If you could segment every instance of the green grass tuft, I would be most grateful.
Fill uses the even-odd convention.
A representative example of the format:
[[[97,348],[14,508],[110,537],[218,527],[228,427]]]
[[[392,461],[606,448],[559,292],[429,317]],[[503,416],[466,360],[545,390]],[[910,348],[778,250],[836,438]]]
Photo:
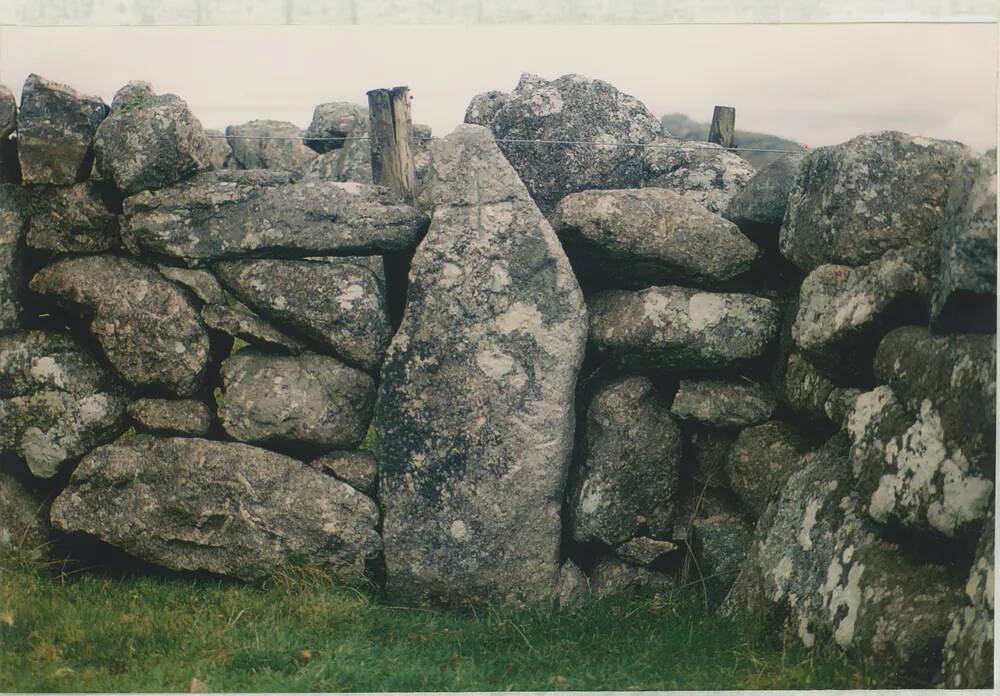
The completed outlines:
[[[878,685],[878,676],[839,653],[809,653],[747,625],[737,625],[707,615],[697,593],[660,601],[638,596],[613,600],[594,600],[574,611],[519,610],[512,613],[488,609],[469,612],[418,610],[390,606],[363,591],[338,586],[321,572],[299,567],[256,585],[135,574],[118,577],[91,571],[66,575],[16,558],[0,557],[0,691],[185,691],[193,687],[217,691],[324,691],[515,690],[869,688]]]

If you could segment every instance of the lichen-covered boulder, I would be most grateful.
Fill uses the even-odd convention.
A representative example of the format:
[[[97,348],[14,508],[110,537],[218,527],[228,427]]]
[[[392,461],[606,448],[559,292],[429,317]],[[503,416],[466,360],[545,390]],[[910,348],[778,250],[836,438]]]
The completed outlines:
[[[30,331],[8,334],[0,338],[0,450],[22,457],[31,473],[40,478],[50,478],[58,474],[64,462],[81,456],[97,445],[110,441],[124,430],[125,400],[119,383],[97,360],[65,334]]]
[[[219,402],[218,414],[223,427],[230,436],[243,442],[260,443],[277,442],[302,444],[318,448],[354,448],[362,442],[371,419],[376,387],[371,377],[330,357],[307,353],[294,357],[265,355],[244,349],[232,355],[223,362],[221,371],[224,384],[223,394]]]
[[[835,265],[823,265],[812,271],[802,283],[798,308],[791,336],[798,349],[824,366],[846,373],[859,368],[856,358],[863,359],[865,369],[878,340],[895,324],[918,314],[925,305],[931,283],[922,270],[922,260],[926,255],[913,248],[901,251],[892,251],[872,263],[855,268]]]
[[[210,441],[198,438],[163,438],[139,434],[99,448],[86,457],[75,470],[65,491],[52,503],[51,520],[57,530],[90,534],[143,560],[175,570],[204,571],[253,581],[277,573],[284,565],[304,560],[317,564],[347,582],[362,579],[366,562],[377,556],[382,547],[377,532],[378,512],[374,502],[344,483],[324,475],[290,457],[240,443]]]
[[[790,477],[780,497],[757,523],[755,535],[740,575],[721,608],[724,614],[733,615],[749,612],[766,621],[784,619],[784,627],[807,647],[834,644],[845,650],[869,656],[892,674],[928,681],[934,676],[951,613],[960,601],[960,580],[951,568],[929,562],[916,562],[895,545],[879,539],[851,490],[853,479],[839,439],[807,456],[801,469]]]
[[[377,462],[375,457],[371,452],[359,450],[337,450],[323,455],[309,463],[315,468],[328,473],[366,494],[372,494],[375,490],[377,478]]]
[[[881,386],[857,397],[846,419],[846,429],[852,441],[851,462],[857,488],[868,513],[875,521],[885,525],[899,526],[934,538],[975,539],[993,501],[994,483],[971,465],[960,443],[950,443],[945,436],[939,411],[930,400],[922,400],[918,414],[910,414],[888,386]]]
[[[962,605],[953,611],[942,655],[942,665],[938,680],[943,688],[987,689],[993,686],[994,637],[995,535],[994,513],[992,511],[985,523],[977,548],[974,562],[965,585]]]
[[[96,182],[85,182],[71,186],[55,186],[32,187],[29,195],[30,222],[26,242],[29,247],[57,252],[94,253],[112,250],[118,246],[120,240],[119,227],[119,216],[108,208],[109,193],[106,186]]]
[[[652,141],[661,131],[659,122],[642,103],[605,82],[568,74],[550,82],[525,73],[511,95],[493,116],[490,125],[501,149],[542,211],[547,215],[566,194],[592,189],[617,189],[638,187],[643,175],[642,161],[633,147],[622,147],[619,143],[644,143]],[[579,141],[570,143],[517,142],[522,140]]]
[[[565,512],[568,531],[579,542],[600,542],[615,546],[647,530],[653,537],[670,538],[674,522],[681,456],[681,433],[671,416],[668,405],[648,378],[636,376],[616,379],[600,387],[588,407],[585,420],[581,425],[583,433],[580,461],[571,475]]]
[[[672,414],[679,419],[722,428],[748,426],[764,422],[770,418],[776,407],[774,398],[767,386],[744,380],[694,379],[683,379],[680,384],[671,408]]]
[[[809,449],[809,443],[795,427],[782,421],[771,421],[764,424],[742,430],[729,452],[726,470],[731,489],[744,512],[752,519],[758,519],[771,501],[777,497],[791,474],[799,469],[801,456]]]
[[[227,126],[225,134],[233,155],[243,169],[274,169],[291,171],[302,167],[316,157],[316,152],[305,145],[302,141],[302,131],[292,123],[272,120],[253,120],[243,124]]]
[[[574,270],[590,284],[607,287],[637,288],[668,284],[710,288],[724,286],[749,271],[759,256],[759,249],[730,222],[672,191],[650,187],[646,189],[602,190],[585,191],[568,195],[560,201],[553,216],[553,225],[574,265]]]
[[[827,420],[826,404],[836,386],[826,373],[820,370],[807,359],[798,353],[791,353],[788,357],[780,396],[785,404],[795,413],[821,423]]]
[[[736,224],[743,233],[752,239],[762,241],[776,240],[786,212],[789,194],[794,182],[802,157],[795,155],[779,158],[757,171],[746,185],[738,194],[731,198],[723,214],[726,219]]]
[[[26,79],[22,89],[20,109],[17,116],[17,152],[23,183],[67,185],[83,181],[90,175],[94,155],[93,144],[96,131],[108,113],[108,107],[100,98],[81,94],[68,86],[51,81],[32,73]]]
[[[82,309],[90,320],[89,329],[101,345],[110,363],[126,381],[135,386],[161,386],[180,396],[189,396],[201,387],[210,357],[208,338],[195,310],[184,293],[156,271],[129,259],[106,255],[63,259],[45,267],[31,280],[30,287],[34,292],[52,296],[67,306]]]
[[[862,135],[839,145],[817,148],[804,156],[788,199],[788,209],[780,234],[780,252],[806,273],[826,264],[858,266],[872,262],[888,251],[914,245],[932,246],[935,231],[942,219],[955,166],[969,151],[959,143],[928,139],[891,131]]]
[[[711,369],[738,366],[764,354],[777,332],[779,319],[778,306],[774,301],[748,294],[702,292],[688,288],[665,286],[636,291],[608,290],[589,296],[590,324],[589,342],[592,349],[621,367],[641,367],[669,370]]]
[[[298,354],[308,349],[305,343],[279,330],[247,309],[218,304],[206,304],[201,311],[201,319],[208,328],[242,340],[262,350],[274,350],[281,353]]]
[[[19,329],[23,310],[24,256],[24,242],[29,224],[19,187],[12,184],[0,184],[0,334]]]
[[[214,275],[205,270],[181,268],[158,264],[157,268],[166,278],[188,290],[203,304],[224,304],[226,300],[223,289]]]
[[[377,254],[414,248],[426,228],[428,219],[424,213],[399,201],[388,188],[354,183],[339,183],[307,178],[296,182],[290,173],[267,170],[223,170],[202,174],[174,187],[126,198],[127,234],[145,252],[179,258],[192,265],[213,260],[256,255],[263,253],[305,256],[359,254]]]
[[[212,412],[204,402],[196,400],[175,400],[143,398],[128,404],[128,414],[139,430],[158,433],[198,436],[207,435],[212,425]]]
[[[491,90],[474,96],[466,110],[463,123],[483,126],[489,128],[496,114],[510,98],[511,94],[495,90]]]
[[[11,90],[4,85],[0,85],[0,184],[20,182],[20,169],[17,157],[17,147],[15,142],[9,138],[17,129],[17,102]]]
[[[936,412],[946,441],[961,448],[971,465],[984,472],[993,472],[995,467],[996,383],[996,341],[993,335],[970,335],[934,336],[926,328],[913,326],[896,329],[885,336],[875,354],[874,371],[879,383],[888,385],[911,414],[920,413],[926,400]]]
[[[680,140],[667,136],[660,136],[648,147],[642,149],[641,157],[644,170],[642,186],[669,189],[715,213],[723,214],[731,202],[748,184],[754,175],[754,169],[746,160],[716,144]]]
[[[639,592],[659,595],[672,592],[677,586],[676,580],[665,573],[643,567],[631,565],[613,557],[608,557],[599,561],[592,570],[589,581],[591,592],[599,598],[627,595]]]
[[[997,152],[993,150],[983,156],[966,158],[958,165],[954,174],[943,217],[936,231],[940,267],[931,298],[931,325],[938,332],[977,331],[992,333],[996,330],[997,180]]]
[[[130,98],[101,123],[94,138],[97,167],[102,176],[113,181],[119,190],[128,195],[143,191],[167,187],[211,168],[212,149],[199,121],[191,112],[183,100],[172,94],[157,95],[141,92]]]
[[[315,107],[310,125],[304,133],[304,145],[321,154],[344,147],[345,143],[344,138],[366,128],[369,121],[369,113],[367,108],[350,102],[331,102],[318,105]],[[370,146],[366,141],[365,146]]]
[[[348,363],[370,371],[378,369],[392,334],[380,274],[381,259],[370,260],[366,257],[329,257],[324,259],[296,260],[252,259],[220,262],[215,265],[216,273],[229,290],[252,309],[281,327],[291,330],[317,344],[320,349]]]
[[[585,349],[586,310],[579,287],[556,236],[484,127],[465,125],[430,145],[436,169],[427,182],[435,203],[432,225],[413,257],[406,309],[385,361],[376,416],[388,594],[408,600],[546,602],[554,598],[558,579],[563,489],[573,447],[575,385]]]
[[[155,91],[150,83],[142,80],[131,80],[118,90],[113,97],[111,107],[111,111],[129,110],[138,105],[147,98],[155,96]]]

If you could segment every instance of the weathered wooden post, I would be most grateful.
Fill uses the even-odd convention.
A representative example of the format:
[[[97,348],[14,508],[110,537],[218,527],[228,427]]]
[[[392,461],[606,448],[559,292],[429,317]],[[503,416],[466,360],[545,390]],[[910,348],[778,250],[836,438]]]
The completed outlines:
[[[411,140],[410,92],[407,86],[375,89],[367,92],[370,114],[370,141],[373,182],[388,187],[408,201],[413,201],[415,173]]]
[[[723,147],[728,148],[732,147],[735,128],[735,107],[715,106],[708,138],[709,142],[719,144]]]

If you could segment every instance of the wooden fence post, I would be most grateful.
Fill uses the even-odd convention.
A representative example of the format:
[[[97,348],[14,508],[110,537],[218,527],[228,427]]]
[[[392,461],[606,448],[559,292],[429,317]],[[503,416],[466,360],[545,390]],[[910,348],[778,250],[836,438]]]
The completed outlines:
[[[415,173],[411,140],[410,92],[407,86],[376,89],[367,92],[370,114],[370,142],[373,183],[387,186],[407,201],[413,201]]]
[[[735,107],[715,106],[708,138],[709,142],[719,144],[723,147],[728,148],[732,147],[735,128]]]

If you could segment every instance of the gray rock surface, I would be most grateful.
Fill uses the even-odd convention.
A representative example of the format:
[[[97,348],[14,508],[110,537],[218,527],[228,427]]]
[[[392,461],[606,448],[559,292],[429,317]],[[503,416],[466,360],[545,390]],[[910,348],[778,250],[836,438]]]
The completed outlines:
[[[149,82],[138,80],[131,80],[117,91],[113,98],[111,106],[111,111],[119,111],[123,110],[127,111],[139,105],[147,98],[155,96],[155,92],[152,86]]]
[[[176,187],[126,198],[127,233],[147,252],[183,259],[190,264],[262,253],[306,256],[356,254],[376,254],[413,248],[426,228],[427,216],[415,208],[400,203],[388,189],[376,186],[306,179],[294,181],[289,173],[266,170],[240,171],[226,170],[202,174]]]
[[[371,420],[375,385],[370,376],[329,357],[308,353],[293,357],[264,355],[244,349],[232,355],[223,362],[221,371],[224,383],[223,395],[219,401],[218,415],[225,431],[236,440],[254,443],[280,442],[305,444],[320,448],[353,448],[360,444]]]
[[[348,363],[370,371],[378,370],[392,334],[381,279],[363,258],[330,257],[322,260],[283,260],[263,259],[226,261],[215,264],[215,270],[220,279],[235,296],[256,312],[283,328],[289,329],[317,344],[320,349]]]
[[[714,602],[722,599],[735,582],[753,537],[753,527],[735,514],[722,513],[694,520],[692,527],[691,549],[694,560],[694,574],[689,581],[701,584]]]
[[[43,560],[50,544],[49,501],[37,494],[30,491],[17,479],[5,471],[0,470],[0,554],[13,553],[19,557],[37,561]]]
[[[730,200],[723,214],[725,218],[736,224],[744,234],[755,240],[772,239],[777,237],[787,209],[788,199],[802,156],[792,155],[779,158],[757,171],[742,190]]]
[[[0,85],[0,184],[11,183],[16,183],[20,181],[20,169],[17,157],[16,143],[9,138],[17,129],[17,102],[12,92],[5,85]]]
[[[715,427],[741,427],[761,423],[769,419],[775,410],[776,403],[768,387],[747,380],[683,379],[671,407],[672,414],[680,420],[689,420]]]
[[[197,400],[175,400],[142,398],[130,403],[127,410],[130,417],[135,423],[139,430],[161,433],[197,436],[207,435],[212,423],[213,414],[205,403]]]
[[[809,449],[809,443],[799,431],[789,424],[781,421],[771,421],[764,424],[742,430],[729,453],[727,473],[731,488],[744,512],[754,521],[761,516],[769,503],[779,495],[790,475],[801,467],[800,457]]]
[[[891,131],[862,135],[839,145],[817,148],[804,156],[788,199],[788,211],[779,236],[781,253],[806,273],[824,264],[858,266],[872,262],[888,251],[914,245],[932,246],[936,228],[941,222],[955,165],[968,153],[968,149],[958,143],[928,139]]]
[[[125,401],[119,383],[95,359],[64,334],[29,331],[8,334],[0,338],[0,450],[23,457],[31,474],[41,478],[51,478],[59,472],[64,462],[79,457],[98,445],[111,440],[124,430]]]
[[[788,356],[782,387],[781,399],[793,412],[818,422],[824,422],[828,419],[826,404],[836,386],[826,374],[797,352]]]
[[[581,426],[583,430],[582,449],[578,466],[571,474],[564,512],[569,533],[579,542],[597,541],[616,546],[639,534],[645,528],[652,537],[669,538],[674,524],[681,457],[681,434],[671,415],[667,404],[647,377],[622,377],[603,385],[594,395]]]
[[[434,174],[429,183],[439,196],[431,227],[413,258],[406,310],[384,362],[376,420],[389,595],[411,600],[547,602],[554,598],[559,571],[560,508],[573,445],[575,384],[585,348],[587,308],[558,240],[484,128],[466,125],[431,145],[435,167],[446,161],[457,165],[450,175]],[[463,199],[464,192],[474,191],[479,171],[489,174],[481,179],[482,198]],[[445,198],[443,181],[457,181],[452,198]]]
[[[587,577],[572,560],[566,559],[561,566],[558,579],[556,597],[559,608],[568,609],[579,607],[586,599],[590,589]]]
[[[709,369],[736,366],[763,355],[777,333],[779,317],[778,306],[774,301],[747,294],[701,292],[687,288],[664,286],[639,291],[611,290],[600,292],[588,298],[590,314],[590,347],[621,367],[642,367],[669,370]]]
[[[243,340],[250,344],[261,348],[274,349],[284,353],[299,354],[306,350],[307,346],[301,341],[284,333],[248,310],[224,305],[207,304],[202,308],[200,316],[205,325],[209,328]]]
[[[141,93],[134,96],[102,122],[95,135],[94,144],[98,169],[104,178],[111,179],[120,191],[128,195],[173,185],[200,172],[211,168],[212,148],[199,120],[195,118],[184,101],[173,94],[155,95]]]
[[[304,132],[292,123],[272,120],[253,120],[243,124],[228,126],[225,131],[229,145],[237,162],[243,169],[273,169],[289,171],[299,169],[316,157],[316,152],[305,145],[301,139]]]
[[[224,304],[226,300],[223,290],[217,279],[209,271],[175,267],[159,264],[157,267],[161,274],[173,282],[191,291],[199,301],[205,304]]]
[[[26,242],[29,247],[57,252],[93,253],[112,250],[118,246],[120,240],[119,227],[119,216],[109,210],[104,201],[105,188],[96,182],[86,182],[70,186],[58,186],[32,187],[29,194],[30,222]]]
[[[591,572],[590,585],[592,593],[598,598],[628,595],[635,593],[651,593],[657,595],[670,593],[677,587],[675,579],[664,573],[646,568],[630,565],[612,557],[609,557],[598,562]]]
[[[241,168],[239,162],[235,159],[232,148],[222,131],[214,129],[204,129],[204,133],[209,142],[209,158],[212,170],[218,170],[230,168],[235,169]]]
[[[22,88],[20,109],[17,116],[17,152],[23,183],[67,185],[83,181],[89,176],[93,161],[93,142],[96,131],[108,112],[108,107],[100,98],[81,94],[69,86],[54,82],[32,73],[27,77]]]
[[[693,423],[687,423],[683,429],[686,436],[685,461],[691,478],[700,488],[704,486],[711,488],[729,488],[726,470],[729,454],[739,432],[737,429],[727,428],[704,427]]]
[[[370,495],[375,492],[377,477],[377,462],[374,455],[370,452],[358,450],[351,451],[339,450],[322,455],[310,463],[313,467],[329,473],[360,491]]]
[[[553,216],[553,225],[574,265],[577,274],[606,287],[637,288],[669,284],[711,288],[722,286],[749,271],[759,256],[759,249],[731,223],[705,209],[702,205],[666,189],[650,188],[582,192],[568,195],[561,200]]]
[[[30,288],[37,293],[52,296],[67,306],[84,310],[90,321],[89,330],[98,340],[111,364],[126,381],[135,386],[162,386],[180,396],[193,395],[201,386],[209,361],[208,338],[195,310],[183,292],[156,271],[128,259],[106,255],[63,259],[43,268],[30,282]]]
[[[176,570],[205,571],[252,581],[277,573],[284,565],[304,559],[323,567],[346,582],[361,580],[366,561],[376,557],[382,546],[375,530],[379,513],[373,502],[347,485],[319,473],[290,457],[240,443],[217,442],[196,438],[163,438],[139,435],[96,449],[76,468],[66,490],[52,503],[52,526],[66,532],[85,532],[144,560]]]
[[[615,555],[630,564],[641,566],[649,566],[663,556],[678,550],[678,546],[672,542],[645,537],[636,537],[616,547],[614,551]]]
[[[491,128],[501,149],[543,212],[549,214],[564,195],[590,189],[633,188],[639,185],[643,174],[642,162],[633,148],[617,146],[622,142],[650,142],[660,133],[660,123],[642,103],[605,82],[568,74],[550,82],[525,73],[511,95],[492,117]],[[542,140],[583,141],[575,144],[519,142],[515,140]]]
[[[935,538],[941,537],[975,539],[989,510],[995,492],[992,481],[973,467],[961,447],[946,441],[939,413],[930,400],[923,401],[917,414],[908,413],[889,386],[881,386],[857,397],[846,419],[846,429],[851,441],[851,464],[857,488],[868,513],[878,523],[902,527]]]
[[[718,145],[704,142],[681,141],[666,135],[656,139],[654,146],[641,149],[641,159],[644,171],[642,185],[646,187],[653,187],[669,189],[715,213],[723,214],[731,202],[748,185],[754,174],[754,169],[746,160]]]
[[[0,334],[19,329],[23,310],[24,272],[24,242],[28,229],[28,219],[20,199],[19,187],[11,184],[0,184]]]
[[[482,126],[489,128],[496,114],[506,103],[511,98],[510,94],[495,90],[491,90],[474,96],[466,110],[463,123]]]
[[[997,152],[993,150],[981,157],[969,157],[959,164],[953,177],[943,218],[937,229],[937,245],[940,262],[940,272],[934,284],[931,305],[931,324],[936,330],[949,332],[974,330],[992,332],[996,330],[997,178]]]
[[[366,129],[369,121],[369,113],[367,108],[350,102],[331,102],[318,105],[315,107],[310,125],[304,133],[304,145],[321,154],[344,147],[345,143],[342,139],[359,131]]]
[[[993,686],[994,637],[995,535],[994,515],[991,511],[978,543],[974,562],[965,585],[962,605],[954,610],[942,654],[942,666],[938,681],[943,688],[988,688]]]

